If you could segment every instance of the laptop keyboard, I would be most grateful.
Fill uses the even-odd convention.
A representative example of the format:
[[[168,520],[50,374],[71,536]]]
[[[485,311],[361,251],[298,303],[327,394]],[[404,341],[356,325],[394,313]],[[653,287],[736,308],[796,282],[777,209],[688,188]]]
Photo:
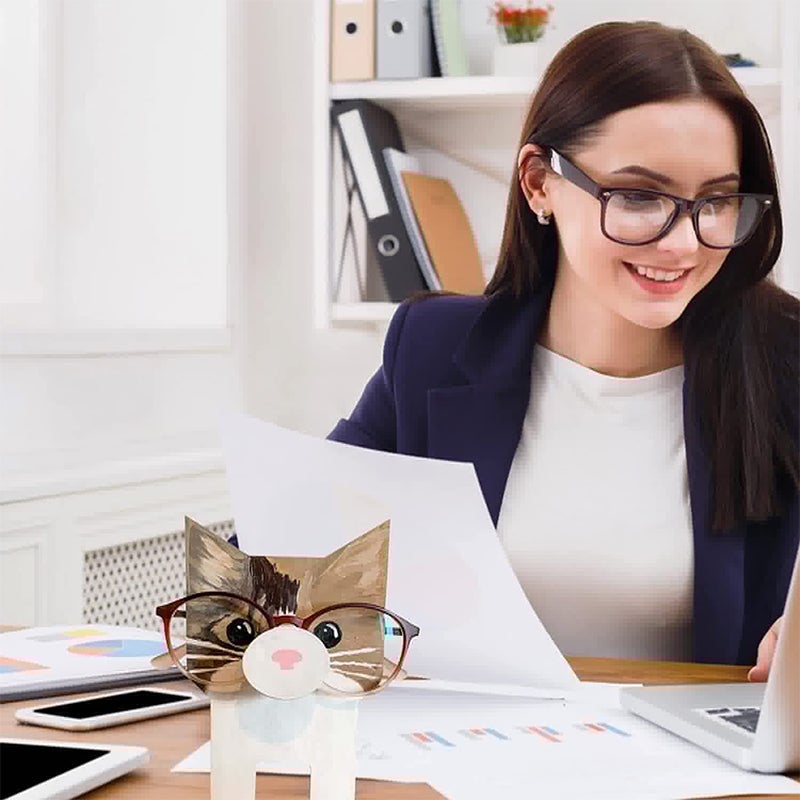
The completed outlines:
[[[755,733],[758,721],[760,711],[760,707],[741,707],[733,708],[721,707],[723,708],[702,709],[703,713],[724,723],[733,724],[739,728],[751,733]]]

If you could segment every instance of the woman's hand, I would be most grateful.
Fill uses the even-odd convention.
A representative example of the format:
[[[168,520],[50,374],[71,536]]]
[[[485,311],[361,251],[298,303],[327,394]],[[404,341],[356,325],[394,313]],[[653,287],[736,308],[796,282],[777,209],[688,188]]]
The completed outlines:
[[[766,681],[768,677],[771,665],[773,660],[782,623],[783,617],[779,617],[767,632],[759,644],[757,655],[757,664],[748,672],[748,681]]]

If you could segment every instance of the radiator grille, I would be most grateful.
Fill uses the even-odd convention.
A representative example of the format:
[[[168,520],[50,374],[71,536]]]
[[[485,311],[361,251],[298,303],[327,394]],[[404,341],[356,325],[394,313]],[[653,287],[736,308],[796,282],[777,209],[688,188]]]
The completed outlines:
[[[185,550],[184,533],[182,530],[151,538],[86,552],[84,556],[83,587],[83,622],[133,626],[155,630],[159,629],[160,623],[154,612],[155,606],[185,594]],[[204,526],[227,540],[234,535],[233,521],[229,520]]]

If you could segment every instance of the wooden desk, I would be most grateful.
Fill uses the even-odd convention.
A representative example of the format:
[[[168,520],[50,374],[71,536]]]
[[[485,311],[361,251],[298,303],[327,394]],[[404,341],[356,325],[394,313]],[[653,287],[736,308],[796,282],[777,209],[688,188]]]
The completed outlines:
[[[209,796],[209,775],[169,773],[172,767],[209,738],[209,712],[204,709],[92,732],[77,733],[17,724],[13,715],[17,708],[37,702],[28,700],[0,705],[0,735],[68,741],[93,741],[147,746],[151,752],[151,761],[147,767],[104,786],[85,796],[91,798],[129,798],[137,800],[147,797],[163,800],[195,800]],[[614,682],[678,683],[746,680],[746,668],[739,667],[628,661],[606,659],[570,658],[570,662],[581,679]],[[426,784],[397,784],[358,780],[357,800],[434,800],[443,797]],[[308,779],[289,776],[258,776],[258,790],[273,800],[298,800],[308,797]],[[181,686],[181,682],[173,681],[163,685],[174,688]],[[779,796],[800,798],[800,787],[797,795]],[[70,695],[74,699],[81,695]]]

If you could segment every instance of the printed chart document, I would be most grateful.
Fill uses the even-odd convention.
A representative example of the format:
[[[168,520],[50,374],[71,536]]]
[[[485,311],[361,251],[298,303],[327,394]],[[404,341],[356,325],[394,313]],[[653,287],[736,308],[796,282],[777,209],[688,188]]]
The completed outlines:
[[[494,529],[472,465],[379,452],[315,438],[251,418],[236,415],[223,425],[223,447],[239,545],[246,553],[321,557],[386,520],[391,519],[387,607],[420,627],[421,633],[413,642],[404,666],[410,674],[448,681],[502,684],[567,690],[578,686],[578,679],[532,609],[511,568]]]
[[[562,800],[674,800],[704,796],[748,794],[792,794],[800,792],[800,784],[786,777],[747,772],[623,710],[556,700],[497,703],[498,697],[486,702],[469,703],[461,708],[427,706],[394,710],[391,724],[413,735],[406,739],[409,750],[416,746],[427,761],[415,765],[430,785],[451,800],[484,800],[488,798],[556,798]],[[376,720],[369,711],[361,736],[371,739],[374,752],[392,741],[389,731],[379,729],[387,720]],[[399,762],[409,756],[392,750]]]
[[[707,795],[746,794],[790,794],[800,792],[800,784],[786,777],[748,773],[619,708],[618,704],[584,703],[536,699],[389,688],[360,702],[357,777],[430,784],[451,800],[485,800],[489,798],[535,798],[633,800],[672,800]],[[209,772],[209,748],[206,743],[174,768],[176,772]],[[307,764],[263,763],[258,771],[285,774],[308,774]]]
[[[175,666],[162,671],[151,666],[151,659],[167,650],[162,633],[132,627],[90,624],[54,626],[22,629],[0,633],[0,702],[33,697],[40,697],[71,691],[87,690],[181,677]]]

